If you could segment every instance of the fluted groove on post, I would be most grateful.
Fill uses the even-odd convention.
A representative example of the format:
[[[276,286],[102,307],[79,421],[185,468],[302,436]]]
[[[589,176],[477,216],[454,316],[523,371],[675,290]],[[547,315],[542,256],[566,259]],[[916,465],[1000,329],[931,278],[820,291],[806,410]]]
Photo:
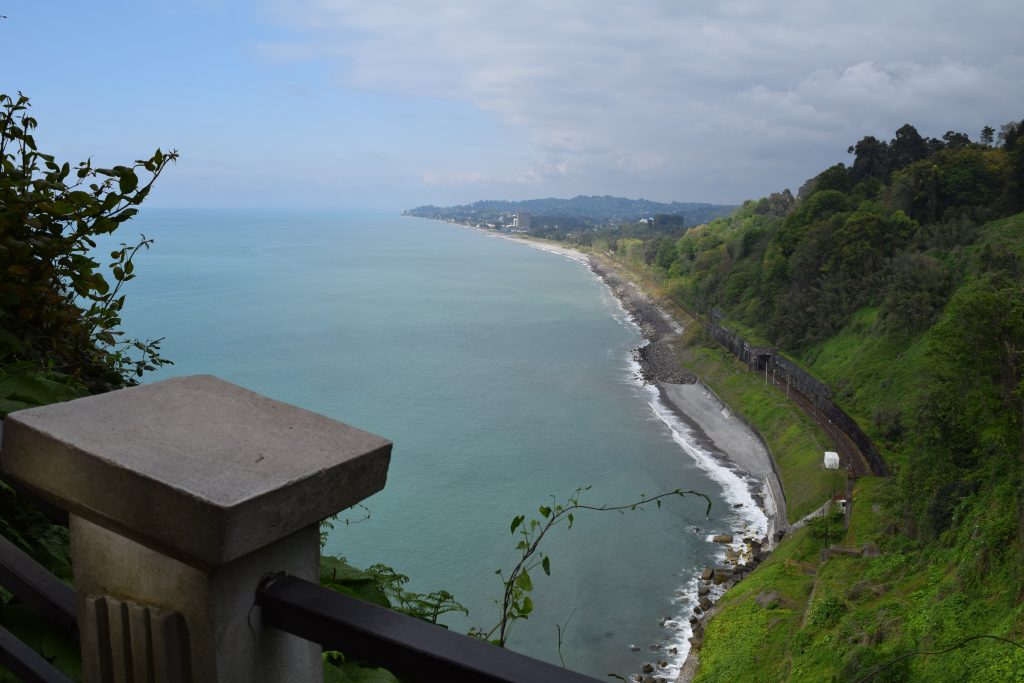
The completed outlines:
[[[96,668],[92,673],[95,680],[135,683],[187,683],[193,679],[190,672],[187,628],[184,620],[178,613],[106,596],[87,598],[85,618],[95,624],[95,642],[82,645],[92,649],[94,656],[84,658],[84,665]]]

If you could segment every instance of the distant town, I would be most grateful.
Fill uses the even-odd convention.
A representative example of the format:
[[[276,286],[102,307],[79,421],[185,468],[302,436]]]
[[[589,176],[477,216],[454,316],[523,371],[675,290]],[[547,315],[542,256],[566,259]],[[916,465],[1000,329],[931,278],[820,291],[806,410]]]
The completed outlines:
[[[691,227],[731,213],[737,207],[704,203],[657,202],[643,199],[634,199],[606,196],[578,196],[570,199],[551,198],[526,200],[516,202],[487,200],[465,205],[442,207],[429,205],[407,210],[402,214],[446,221],[509,233],[527,233],[576,232],[646,222],[671,223],[678,227]]]

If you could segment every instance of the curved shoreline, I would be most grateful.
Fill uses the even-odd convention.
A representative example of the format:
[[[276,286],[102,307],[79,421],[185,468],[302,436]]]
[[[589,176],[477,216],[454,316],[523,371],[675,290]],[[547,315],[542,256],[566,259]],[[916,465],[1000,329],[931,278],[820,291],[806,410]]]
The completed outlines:
[[[767,519],[767,532],[763,538],[746,538],[725,545],[726,562],[733,568],[706,568],[702,576],[694,577],[700,602],[689,619],[689,645],[673,679],[678,683],[689,683],[699,670],[699,648],[703,638],[703,624],[717,612],[714,602],[732,585],[758,564],[774,547],[780,535],[788,529],[785,496],[774,458],[760,434],[676,359],[672,344],[682,332],[682,325],[652,301],[642,289],[609,265],[584,253],[565,247],[453,223],[479,233],[552,253],[584,263],[610,290],[636,324],[647,343],[634,351],[634,359],[640,367],[640,379],[656,388],[660,401],[685,428],[698,449],[709,454],[720,468],[731,471],[747,482],[752,499]],[[721,583],[717,575],[719,571],[728,573]]]
[[[640,329],[649,345],[641,348],[636,359],[649,382],[657,387],[662,400],[684,424],[691,429],[698,442],[720,460],[723,466],[737,470],[761,482],[767,482],[768,493],[764,495],[762,510],[770,519],[769,545],[773,545],[774,531],[787,529],[785,502],[783,491],[774,461],[761,437],[692,372],[674,367],[675,361],[664,354],[644,354],[642,350],[664,343],[682,332],[682,328],[636,285],[587,254],[569,248],[453,223],[459,226],[495,238],[513,242],[566,257],[586,264],[609,288]]]

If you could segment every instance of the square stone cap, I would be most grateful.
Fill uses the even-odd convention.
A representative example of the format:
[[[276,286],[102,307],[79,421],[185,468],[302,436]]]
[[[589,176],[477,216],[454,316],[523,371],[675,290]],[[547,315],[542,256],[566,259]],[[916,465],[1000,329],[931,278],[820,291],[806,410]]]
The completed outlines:
[[[279,402],[209,375],[200,375],[167,380],[9,414],[4,424],[0,464],[3,473],[71,512],[203,569],[219,566],[309,526],[360,501],[384,487],[392,442],[309,411]]]

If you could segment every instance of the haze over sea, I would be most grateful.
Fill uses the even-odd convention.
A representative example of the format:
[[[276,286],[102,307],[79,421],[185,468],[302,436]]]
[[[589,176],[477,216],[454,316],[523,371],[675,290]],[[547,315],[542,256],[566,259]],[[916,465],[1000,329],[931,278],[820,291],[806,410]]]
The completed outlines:
[[[742,527],[751,500],[733,478],[698,465],[685,441],[685,428],[652,410],[653,392],[635,382],[630,352],[643,338],[607,289],[582,263],[442,223],[378,212],[215,211],[146,209],[123,229],[123,240],[141,232],[157,242],[136,260],[137,279],[127,284],[126,330],[140,338],[165,337],[164,355],[176,363],[145,380],[205,372],[392,439],[395,445],[386,489],[365,502],[372,514],[366,522],[335,528],[324,552],[343,555],[357,567],[382,562],[409,576],[413,590],[449,589],[471,612],[446,620],[456,630],[495,624],[501,585],[493,570],[512,567],[516,558],[509,524],[514,515],[536,516],[537,506],[566,498],[580,485],[593,485],[583,502],[614,505],[677,488],[700,490],[714,501],[709,519],[699,497],[667,501],[662,508],[624,514],[581,512],[571,532],[562,527],[545,539],[553,576],[534,575],[536,613],[514,628],[512,648],[558,663],[557,623],[563,625],[562,655],[568,667],[599,677],[637,672],[644,661],[669,660],[671,646],[684,655],[691,598],[677,599],[678,591],[694,589],[693,575],[721,551],[706,536]],[[662,617],[678,617],[679,630],[661,625]]]

